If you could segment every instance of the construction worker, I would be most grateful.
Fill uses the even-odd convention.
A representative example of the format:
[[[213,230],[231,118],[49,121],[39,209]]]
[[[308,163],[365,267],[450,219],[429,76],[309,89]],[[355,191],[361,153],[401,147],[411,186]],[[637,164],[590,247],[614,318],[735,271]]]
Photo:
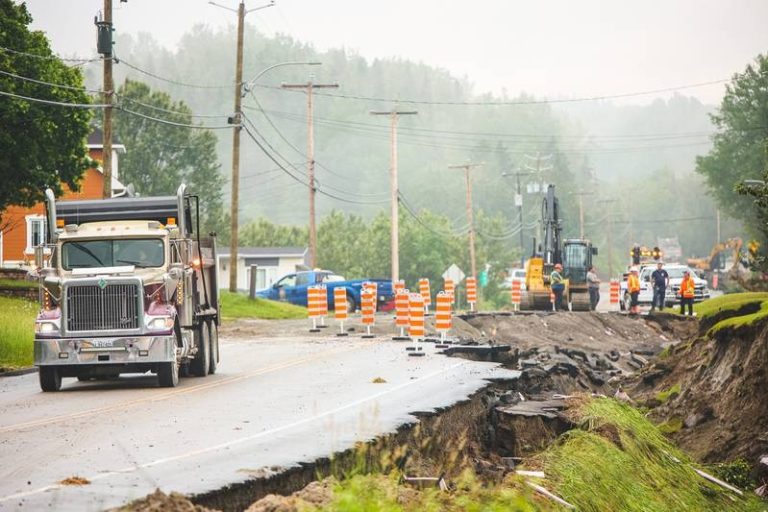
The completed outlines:
[[[669,276],[666,270],[663,269],[663,262],[659,261],[657,264],[657,269],[652,273],[651,277],[653,288],[653,295],[651,311],[654,311],[658,304],[659,311],[663,311],[665,303],[666,290],[669,284]]]
[[[563,303],[563,297],[565,286],[564,279],[562,275],[563,266],[558,262],[554,267],[553,271],[550,275],[550,286],[555,298],[555,311],[565,310]]]
[[[600,280],[597,275],[595,267],[591,266],[588,270],[586,277],[588,285],[588,289],[590,300],[590,310],[595,311],[598,303],[600,299],[599,286],[600,288]]]
[[[630,295],[631,302],[630,303],[629,314],[639,314],[639,303],[638,298],[641,287],[638,272],[639,272],[637,267],[632,267],[627,280],[627,288]]]
[[[695,284],[693,279],[688,270],[684,270],[683,277],[678,294],[680,298],[680,314],[684,315],[685,306],[688,305],[688,314],[693,317],[693,305],[695,294]]]

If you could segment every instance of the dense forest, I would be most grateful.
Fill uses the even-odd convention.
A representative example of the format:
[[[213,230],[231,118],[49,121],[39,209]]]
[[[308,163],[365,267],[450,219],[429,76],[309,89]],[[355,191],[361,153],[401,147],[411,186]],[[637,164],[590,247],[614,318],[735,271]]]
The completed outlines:
[[[252,26],[246,26],[244,78],[248,82],[274,63],[319,61],[321,66],[290,65],[268,71],[250,85],[243,99],[244,124],[241,163],[241,224],[260,219],[283,225],[305,225],[307,216],[306,157],[306,93],[279,87],[281,83],[339,83],[339,89],[315,90],[315,155],[318,186],[318,214],[321,219],[335,212],[357,215],[366,223],[388,208],[390,141],[389,116],[370,116],[372,110],[406,109],[419,114],[400,118],[398,140],[400,187],[406,212],[420,218],[428,210],[447,224],[438,231],[448,238],[461,239],[466,232],[465,189],[462,172],[448,166],[472,161],[483,165],[472,170],[474,209],[500,221],[501,227],[484,235],[516,257],[520,250],[518,214],[514,205],[515,179],[501,174],[523,170],[525,253],[529,252],[540,210],[540,197],[529,188],[535,182],[555,183],[560,198],[566,237],[579,235],[579,197],[583,200],[586,236],[603,248],[598,262],[604,269],[610,228],[615,265],[623,264],[631,243],[654,244],[657,237],[678,236],[687,255],[706,255],[716,239],[716,207],[701,178],[694,173],[696,156],[709,152],[712,126],[708,115],[714,108],[677,94],[668,99],[636,98],[637,104],[619,106],[611,100],[546,102],[532,94],[515,97],[474,94],[471,81],[425,64],[396,59],[371,61],[341,48],[322,52],[287,37],[265,37]],[[232,130],[226,124],[233,111],[234,31],[214,31],[200,25],[186,35],[175,50],[162,48],[146,34],[116,37],[116,86],[128,78],[142,82],[191,107],[195,121],[215,128],[225,204],[230,186]],[[740,234],[740,224],[723,217],[721,238]],[[93,69],[86,79],[91,86],[98,86],[100,76]],[[243,245],[259,240],[255,223]]]

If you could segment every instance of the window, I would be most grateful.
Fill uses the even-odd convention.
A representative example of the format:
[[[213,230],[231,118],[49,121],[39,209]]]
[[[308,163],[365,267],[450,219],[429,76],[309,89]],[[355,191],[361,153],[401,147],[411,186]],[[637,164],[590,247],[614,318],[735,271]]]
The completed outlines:
[[[26,217],[27,231],[26,229],[27,239],[27,244],[25,252],[28,253],[33,253],[36,246],[45,243],[45,217],[40,215],[32,215]]]
[[[138,268],[157,267],[162,267],[166,258],[162,239],[119,239],[117,240],[93,240],[74,242],[65,242],[62,247],[62,265],[65,270],[70,270],[76,268],[95,268],[131,265]]]
[[[275,287],[292,287],[296,286],[296,274],[292,274],[285,277],[276,283]]]

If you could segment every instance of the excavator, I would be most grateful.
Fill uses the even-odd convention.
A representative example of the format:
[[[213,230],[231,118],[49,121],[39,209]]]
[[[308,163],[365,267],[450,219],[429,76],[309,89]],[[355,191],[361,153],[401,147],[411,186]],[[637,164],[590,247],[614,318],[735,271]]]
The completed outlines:
[[[736,268],[740,263],[742,258],[741,253],[743,242],[741,238],[731,238],[724,242],[715,244],[712,249],[709,256],[705,258],[689,258],[687,261],[688,266],[708,274],[716,270],[721,270],[725,269],[725,262],[724,253],[730,249],[733,255],[733,267]]]
[[[562,264],[566,283],[564,298],[573,311],[588,311],[590,306],[588,288],[586,278],[587,271],[592,264],[592,257],[597,254],[597,250],[588,239],[562,239],[562,229],[559,209],[559,202],[555,194],[555,185],[549,185],[542,204],[543,241],[537,252],[534,239],[534,251],[526,265],[526,290],[522,296],[521,310],[551,310],[549,277],[556,263]]]

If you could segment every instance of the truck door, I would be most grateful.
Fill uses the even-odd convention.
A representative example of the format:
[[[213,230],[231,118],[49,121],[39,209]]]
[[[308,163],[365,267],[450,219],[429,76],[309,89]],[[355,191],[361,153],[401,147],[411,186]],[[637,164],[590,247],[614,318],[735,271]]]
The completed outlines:
[[[289,293],[292,295],[296,284],[296,274],[289,274],[281,279],[273,285],[273,289],[270,293],[270,299],[275,300],[290,302]]]

